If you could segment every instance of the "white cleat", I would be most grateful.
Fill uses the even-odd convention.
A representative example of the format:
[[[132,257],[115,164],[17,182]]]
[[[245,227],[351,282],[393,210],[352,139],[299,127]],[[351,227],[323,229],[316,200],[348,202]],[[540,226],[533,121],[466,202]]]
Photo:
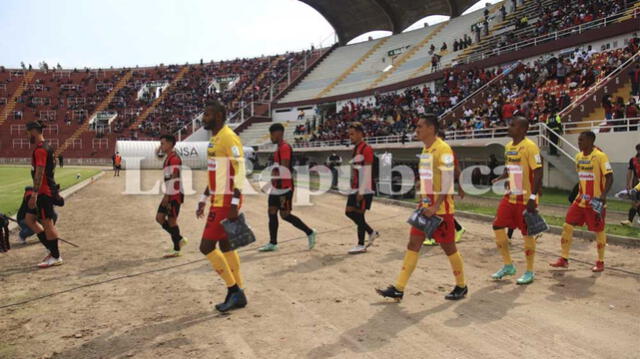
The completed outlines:
[[[377,239],[380,235],[378,231],[373,231],[372,233],[368,235],[368,240],[366,244],[365,248],[367,248],[371,247],[374,243],[375,239]]]
[[[46,268],[54,266],[58,266],[63,264],[63,261],[61,257],[57,258],[57,259],[51,256],[48,256],[48,258],[42,262],[38,264],[39,269],[40,268]]]
[[[365,246],[363,245],[356,245],[356,246],[349,250],[348,253],[349,254],[356,254],[365,253],[367,250]]]

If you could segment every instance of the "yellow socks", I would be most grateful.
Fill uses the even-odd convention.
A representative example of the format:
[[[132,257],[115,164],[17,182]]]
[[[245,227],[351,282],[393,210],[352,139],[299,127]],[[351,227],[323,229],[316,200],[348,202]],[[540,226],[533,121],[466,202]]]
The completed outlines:
[[[604,262],[604,258],[606,242],[607,241],[605,232],[603,231],[601,232],[596,233],[597,248],[598,256],[598,260],[602,262]]]
[[[524,236],[524,247],[527,266],[527,271],[532,272],[533,272],[534,268],[534,263],[536,247],[536,241],[534,237],[530,236]]]
[[[562,256],[564,259],[568,259],[572,241],[574,228],[573,226],[567,223],[564,223],[563,227],[563,231],[561,235],[561,242]]]
[[[231,287],[237,284],[232,273],[228,263],[223,254],[219,249],[215,249],[215,250],[209,253],[206,257],[210,261],[213,268],[220,276],[225,282],[227,287]]]
[[[509,265],[512,264],[512,261],[509,250],[508,238],[507,237],[506,231],[503,227],[503,229],[494,230],[495,235],[497,247],[501,254],[505,265]]]
[[[456,286],[464,288],[466,286],[465,281],[463,263],[462,257],[458,251],[448,257],[451,265],[456,282]]]
[[[395,287],[398,291],[403,291],[410,277],[416,266],[418,258],[419,253],[411,250],[407,250],[405,255],[402,269],[397,279]]]
[[[225,257],[237,285],[241,288],[243,288],[243,282],[242,277],[240,271],[240,261],[239,256],[236,250],[232,250],[234,251],[224,252],[224,257]]]

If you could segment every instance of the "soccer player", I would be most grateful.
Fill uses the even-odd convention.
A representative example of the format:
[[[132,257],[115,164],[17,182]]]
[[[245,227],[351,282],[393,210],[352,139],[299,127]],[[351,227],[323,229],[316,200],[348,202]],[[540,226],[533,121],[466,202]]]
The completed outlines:
[[[119,154],[119,152],[116,152],[113,157],[114,173],[114,177],[117,176],[119,176],[121,168],[122,157]]]
[[[181,183],[181,169],[182,161],[179,155],[175,151],[176,138],[171,135],[164,135],[160,137],[160,145],[159,150],[166,155],[163,165],[163,172],[165,187],[165,193],[156,213],[156,220],[166,232],[170,234],[173,245],[173,250],[163,256],[166,258],[172,258],[181,256],[181,248],[187,244],[187,239],[180,234],[180,229],[177,222],[181,205],[184,201],[184,194]]]
[[[504,266],[491,276],[495,279],[501,279],[508,275],[515,275],[516,269],[512,262],[507,235],[505,228],[514,229],[519,229],[524,239],[524,249],[527,266],[526,272],[517,280],[517,284],[530,284],[535,280],[534,267],[534,262],[536,246],[536,241],[534,237],[528,235],[527,228],[524,218],[524,211],[535,212],[542,183],[543,170],[539,148],[535,143],[526,137],[529,126],[528,120],[523,117],[516,117],[511,123],[508,130],[509,135],[512,139],[505,147],[505,172],[500,176],[492,181],[496,182],[508,178],[508,185],[509,189],[499,204],[493,224],[497,247],[504,261]]]
[[[425,114],[420,117],[416,126],[416,138],[423,142],[424,146],[419,163],[420,189],[421,201],[419,206],[424,216],[431,217],[436,215],[444,219],[433,235],[433,236],[448,257],[455,279],[456,284],[453,290],[444,297],[448,300],[458,300],[464,298],[469,291],[465,281],[462,257],[456,248],[455,237],[454,202],[453,198],[455,165],[453,151],[449,145],[437,136],[439,125],[437,116],[433,114]],[[385,297],[402,300],[407,282],[416,266],[420,250],[425,239],[425,233],[413,227],[410,232],[409,241],[402,268],[395,285],[392,285],[385,289],[376,289],[377,293]]]
[[[215,100],[209,100],[206,105],[203,120],[204,129],[212,131],[212,135],[208,148],[208,172],[209,184],[198,206],[196,214],[198,218],[203,218],[206,198],[210,198],[210,208],[200,246],[200,250],[210,262],[213,268],[225,282],[227,289],[227,295],[224,302],[214,306],[218,311],[223,312],[245,307],[248,303],[243,290],[243,282],[240,270],[240,261],[237,251],[231,249],[231,245],[221,222],[226,219],[232,221],[237,220],[242,201],[242,195],[241,191],[245,180],[245,167],[243,151],[243,147],[239,137],[231,128],[225,125],[226,109],[221,103]]]
[[[309,249],[313,249],[316,242],[316,231],[310,228],[299,218],[291,213],[294,187],[292,177],[292,147],[283,139],[284,131],[284,126],[278,122],[270,126],[269,130],[272,143],[277,144],[277,149],[273,156],[274,167],[273,174],[276,178],[272,180],[272,186],[268,199],[268,210],[269,224],[270,242],[258,249],[259,251],[264,252],[273,251],[277,250],[278,210],[282,219],[290,223],[302,231],[307,235]]]
[[[634,188],[634,184],[640,182],[640,144],[635,145],[636,155],[630,159],[627,174],[627,190],[629,191]],[[640,202],[636,201],[632,201],[632,203],[628,213],[628,219],[621,221],[621,224],[627,226],[631,225],[637,212],[640,213]]]
[[[27,204],[28,208],[26,212],[25,220],[27,224],[37,236],[40,241],[49,253],[38,265],[39,268],[46,268],[63,264],[58,245],[59,234],[53,221],[56,216],[54,209],[54,197],[58,188],[54,178],[55,161],[54,157],[54,153],[50,146],[46,143],[42,132],[46,126],[39,121],[33,121],[26,124],[26,130],[30,137],[30,142],[36,145],[32,155],[32,167],[31,174],[33,181],[33,186],[34,190],[29,199]]]
[[[578,136],[578,146],[581,152],[576,155],[576,168],[579,179],[579,190],[576,198],[567,211],[561,239],[561,257],[555,262],[549,265],[558,268],[567,268],[574,227],[587,225],[588,230],[596,233],[598,259],[592,268],[593,272],[604,272],[604,258],[606,242],[605,225],[606,210],[604,207],[607,195],[613,183],[613,172],[608,158],[606,154],[594,146],[596,135],[590,131],[585,131]],[[599,215],[592,207],[591,199],[599,199],[603,205],[602,211]]]
[[[353,122],[349,127],[348,132],[351,143],[355,146],[352,154],[351,167],[352,165],[351,178],[351,192],[348,197],[345,211],[345,215],[353,221],[357,226],[358,244],[347,252],[350,254],[366,253],[367,248],[371,246],[376,238],[379,237],[379,233],[371,228],[367,223],[365,219],[365,212],[371,208],[372,201],[374,193],[372,187],[372,169],[374,161],[374,155],[373,150],[364,140],[364,132],[362,124],[358,122]],[[368,241],[365,247],[365,231],[368,235]]]

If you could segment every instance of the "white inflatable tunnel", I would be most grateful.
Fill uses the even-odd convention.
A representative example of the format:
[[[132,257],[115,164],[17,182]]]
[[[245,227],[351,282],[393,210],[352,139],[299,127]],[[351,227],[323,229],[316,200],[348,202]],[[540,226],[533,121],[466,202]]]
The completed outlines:
[[[116,148],[123,160],[123,168],[126,169],[161,169],[164,161],[164,157],[158,157],[155,150],[160,146],[160,141],[117,141]],[[177,153],[181,156],[183,164],[192,169],[207,169],[207,150],[209,142],[201,142],[177,142],[175,148]],[[254,151],[253,148],[244,146],[245,158],[250,158]]]

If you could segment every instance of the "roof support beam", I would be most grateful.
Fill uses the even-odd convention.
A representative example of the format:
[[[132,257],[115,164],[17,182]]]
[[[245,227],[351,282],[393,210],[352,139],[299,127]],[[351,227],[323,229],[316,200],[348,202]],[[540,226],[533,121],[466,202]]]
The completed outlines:
[[[375,3],[382,9],[388,20],[390,27],[392,30],[393,34],[397,34],[403,31],[400,27],[400,22],[399,20],[385,0],[374,0]]]

